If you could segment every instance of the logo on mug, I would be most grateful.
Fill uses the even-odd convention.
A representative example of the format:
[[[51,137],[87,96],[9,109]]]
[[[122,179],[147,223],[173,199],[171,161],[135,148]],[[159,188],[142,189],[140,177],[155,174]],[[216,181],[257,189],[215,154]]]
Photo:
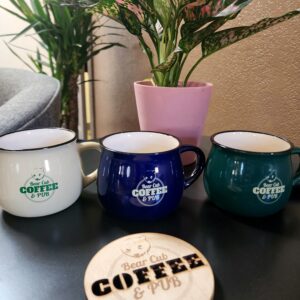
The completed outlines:
[[[274,203],[279,200],[281,196],[285,191],[285,185],[283,185],[281,180],[277,177],[277,175],[276,171],[273,171],[259,183],[258,186],[254,187],[252,191],[256,195],[259,200],[265,204],[270,204]]]
[[[154,171],[147,171],[145,176],[144,177],[138,184],[136,188],[137,189],[132,190],[132,196],[137,198],[138,201],[144,206],[154,206],[160,203],[164,197],[164,195],[168,192],[168,188],[160,179],[156,177],[156,172]]]
[[[42,202],[47,200],[51,198],[57,189],[59,188],[58,183],[53,181],[50,177],[45,175],[45,172],[43,168],[38,168],[33,170],[32,177],[27,180],[24,185],[19,189],[20,193],[24,195],[30,200],[36,202]]]

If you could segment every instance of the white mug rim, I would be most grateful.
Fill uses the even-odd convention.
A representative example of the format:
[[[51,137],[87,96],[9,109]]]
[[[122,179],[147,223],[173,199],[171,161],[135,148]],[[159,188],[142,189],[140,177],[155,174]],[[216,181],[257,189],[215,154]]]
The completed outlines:
[[[287,139],[277,135],[269,133],[257,131],[245,130],[227,130],[225,131],[217,132],[211,136],[210,140],[212,144],[221,148],[236,152],[253,155],[253,154],[260,155],[278,155],[290,153],[293,148],[294,148],[294,144],[290,141]],[[258,151],[244,150],[228,146],[220,143],[215,140],[216,136],[219,135],[229,133],[239,133],[239,132],[243,133],[258,134],[265,135],[279,139],[289,144],[289,148],[285,150],[277,151]]]
[[[6,136],[15,134],[19,133],[35,131],[50,130],[59,130],[68,132],[72,133],[73,137],[63,142],[47,146],[31,148],[17,149],[11,149],[1,148],[0,146],[0,151],[15,152],[20,152],[35,151],[47,149],[56,148],[70,143],[74,141],[77,141],[77,137],[75,132],[72,130],[64,128],[58,127],[47,127],[45,128],[26,129],[22,130],[14,131],[4,134],[0,136],[0,139]]]
[[[176,137],[170,134],[162,132],[156,131],[152,131],[143,130],[139,131],[123,131],[110,134],[103,137],[99,139],[99,143],[103,149],[116,153],[124,155],[157,155],[171,152],[177,149],[182,145],[179,139]],[[178,142],[177,146],[171,149],[163,151],[146,152],[140,153],[142,152],[136,152],[122,151],[114,149],[105,145],[104,144],[105,139],[106,139],[113,136],[123,134],[129,134],[132,133],[147,133],[158,134],[173,138]]]

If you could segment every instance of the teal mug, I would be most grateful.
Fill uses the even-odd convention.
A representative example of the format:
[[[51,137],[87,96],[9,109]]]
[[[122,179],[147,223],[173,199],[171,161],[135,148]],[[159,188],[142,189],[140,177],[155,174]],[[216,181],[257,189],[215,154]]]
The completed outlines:
[[[282,209],[286,204],[290,196],[293,185],[300,183],[300,171],[294,172],[292,162],[292,156],[295,154],[300,155],[300,148],[296,148],[288,140],[272,135],[260,132],[240,131],[227,131],[217,133],[211,137],[212,147],[208,158],[204,175],[204,185],[209,198],[219,207],[223,209],[240,215],[252,217],[261,217],[273,214]]]

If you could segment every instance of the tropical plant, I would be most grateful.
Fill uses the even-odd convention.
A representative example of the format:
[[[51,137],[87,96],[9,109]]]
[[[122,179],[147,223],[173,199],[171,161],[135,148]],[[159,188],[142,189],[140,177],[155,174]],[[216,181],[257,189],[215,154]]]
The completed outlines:
[[[91,13],[86,13],[83,9],[74,7],[62,7],[59,0],[29,0],[9,0],[12,5],[16,8],[14,11],[0,5],[1,8],[29,24],[20,32],[16,34],[11,34],[13,37],[10,43],[13,42],[21,36],[27,35],[36,40],[41,48],[36,50],[35,55],[28,55],[33,67],[29,64],[25,62],[31,68],[41,73],[46,73],[50,71],[51,75],[56,78],[61,82],[62,89],[61,118],[61,125],[78,132],[78,76],[83,72],[87,62],[101,51],[116,46],[123,46],[118,43],[107,43],[101,42],[101,35],[98,34],[98,30],[105,25],[98,22],[93,17]],[[20,58],[14,49],[11,44],[7,44],[11,51]],[[32,28],[36,34],[29,34]]]
[[[99,13],[108,17],[124,25],[129,32],[137,37],[150,62],[154,85],[162,86],[179,86],[183,67],[189,55],[194,48],[201,45],[202,54],[185,76],[183,85],[186,86],[191,74],[202,60],[219,50],[279,23],[289,19],[299,14],[299,10],[293,11],[279,17],[264,19],[252,25],[219,30],[224,24],[236,18],[239,14],[252,0],[65,0],[68,4],[85,7],[87,11]],[[145,39],[145,34],[149,35],[152,46]]]

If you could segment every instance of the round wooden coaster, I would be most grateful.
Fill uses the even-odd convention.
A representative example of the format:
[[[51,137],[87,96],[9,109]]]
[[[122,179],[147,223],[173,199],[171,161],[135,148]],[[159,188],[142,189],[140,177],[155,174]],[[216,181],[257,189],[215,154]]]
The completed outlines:
[[[115,300],[148,300],[152,299],[171,300],[207,300],[213,298],[214,288],[214,279],[212,270],[208,262],[201,252],[191,245],[184,241],[168,235],[153,233],[141,233],[123,237],[112,242],[103,248],[93,257],[88,266],[85,274],[84,283],[85,292],[88,300],[100,299]]]

